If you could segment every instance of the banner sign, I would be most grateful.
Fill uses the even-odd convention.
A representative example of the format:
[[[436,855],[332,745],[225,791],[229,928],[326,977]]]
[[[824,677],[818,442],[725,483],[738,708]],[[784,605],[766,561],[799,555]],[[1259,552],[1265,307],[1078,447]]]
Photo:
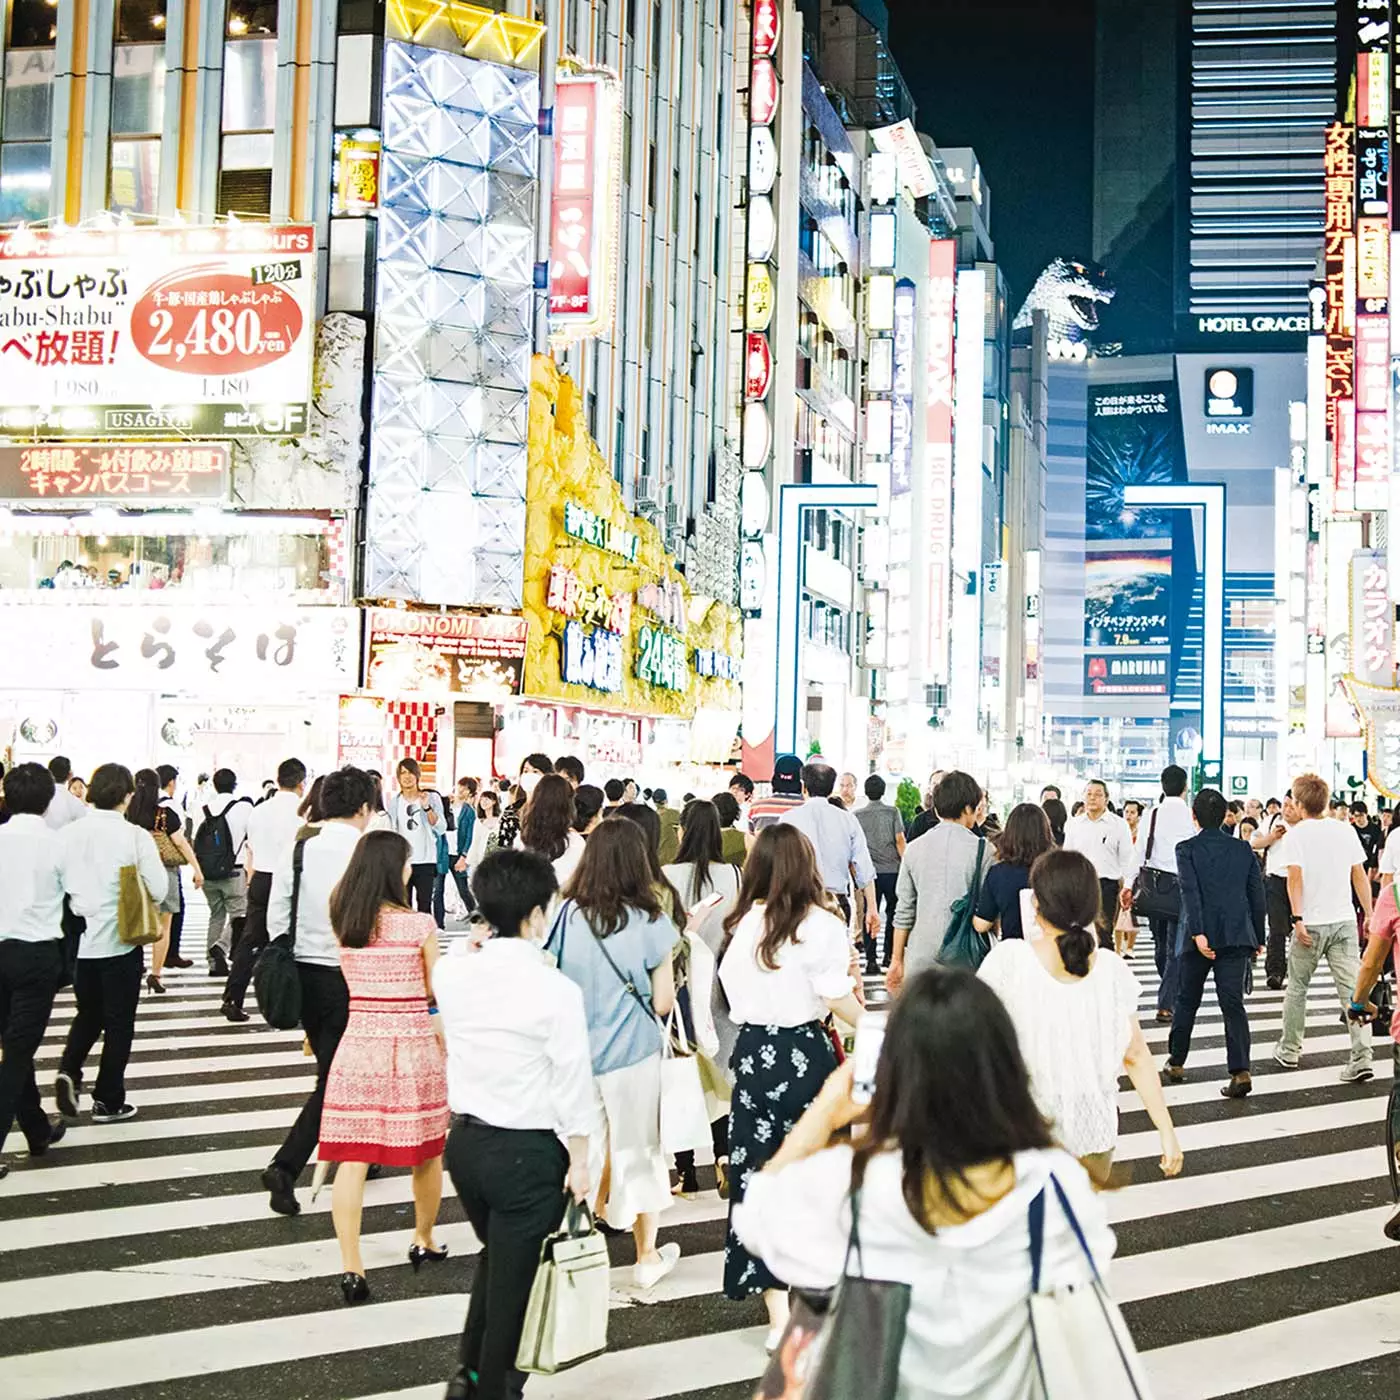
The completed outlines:
[[[1170,601],[1173,577],[1173,558],[1170,550],[1138,550],[1091,553],[1086,558],[1084,645],[1091,648],[1165,647],[1170,645]]]
[[[220,701],[272,700],[355,689],[358,683],[360,613],[358,609],[288,605],[202,606],[191,604],[89,606],[66,600],[63,607],[32,604],[0,605],[0,629],[13,656],[24,657],[24,665],[7,668],[6,686],[49,690],[136,690]]]
[[[1395,606],[1391,599],[1388,560],[1385,550],[1362,550],[1352,556],[1350,571],[1350,599],[1351,676],[1364,685],[1389,688],[1395,680]]]
[[[1169,656],[1165,652],[1154,656],[1085,655],[1084,691],[1086,695],[1120,696],[1165,696],[1168,692]]]
[[[378,694],[458,696],[487,702],[521,694],[528,625],[521,615],[483,614],[455,610],[433,611],[375,608],[369,609],[365,688]]]
[[[0,446],[0,500],[17,501],[138,501],[145,504],[161,501],[226,500],[230,492],[230,449],[226,444],[142,443],[134,445]]]
[[[0,234],[0,380],[4,386],[0,434],[20,437],[169,435],[173,431],[208,437],[298,434],[306,429],[315,326],[315,236],[312,227],[243,223],[206,227],[37,230],[22,226]]]
[[[929,541],[926,556],[929,578],[929,669],[937,682],[948,681],[948,639],[951,615],[948,563],[952,545],[952,518],[956,248],[955,240],[932,240],[929,245],[928,315],[926,331],[926,357],[925,464],[929,497]]]
[[[1363,719],[1367,753],[1367,778],[1380,793],[1394,801],[1400,793],[1400,690],[1367,685],[1348,677],[1345,684],[1348,695]]]

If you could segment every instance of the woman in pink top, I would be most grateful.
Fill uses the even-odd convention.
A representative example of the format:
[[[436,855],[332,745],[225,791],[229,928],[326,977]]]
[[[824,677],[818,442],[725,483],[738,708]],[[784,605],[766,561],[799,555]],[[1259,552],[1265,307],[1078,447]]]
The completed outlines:
[[[1374,908],[1366,950],[1359,971],[1348,1014],[1354,1020],[1373,1020],[1379,1011],[1369,996],[1385,972],[1388,959],[1394,972],[1395,990],[1400,993],[1400,911],[1396,901],[1396,885],[1392,883],[1383,888]],[[1393,1053],[1396,1078],[1388,1102],[1388,1141],[1391,1157],[1390,1168],[1392,1185],[1397,1205],[1400,1205],[1400,1002],[1397,1002],[1388,1029],[1394,1044]],[[1400,1242],[1400,1211],[1383,1227],[1387,1237]]]
[[[365,1178],[370,1164],[412,1167],[416,1234],[407,1256],[416,1273],[422,1262],[445,1260],[448,1250],[435,1248],[432,1236],[442,1191],[442,1158],[448,1122],[445,1050],[428,1011],[428,989],[439,952],[433,915],[409,911],[406,890],[411,867],[409,842],[393,831],[372,831],[360,841],[330,901],[331,922],[341,946],[341,968],[349,990],[349,1018],[328,1076],[320,1133],[319,1159],[339,1162],[333,1193],[333,1216],[344,1265],[341,1287],[346,1303],[361,1302],[369,1296],[360,1253],[360,1226]]]

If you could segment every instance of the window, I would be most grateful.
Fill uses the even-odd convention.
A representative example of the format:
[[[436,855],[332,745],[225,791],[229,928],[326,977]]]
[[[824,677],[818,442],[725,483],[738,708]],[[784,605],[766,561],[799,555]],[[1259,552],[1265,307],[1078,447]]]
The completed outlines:
[[[119,0],[116,13],[116,42],[113,54],[113,71],[108,205],[111,209],[136,215],[154,215],[157,211],[159,187],[165,75],[166,0]]]
[[[228,0],[223,68],[222,139],[217,213],[269,218],[271,206],[273,127],[275,121],[277,4],[266,0]]]
[[[10,0],[4,60],[3,110],[0,119],[0,224],[45,219],[49,216],[51,183],[50,142],[52,118],[52,86],[55,74],[56,9],[44,0]]]
[[[1272,599],[1233,599],[1228,604],[1228,624],[1229,628],[1274,632],[1276,616],[1275,604]]]

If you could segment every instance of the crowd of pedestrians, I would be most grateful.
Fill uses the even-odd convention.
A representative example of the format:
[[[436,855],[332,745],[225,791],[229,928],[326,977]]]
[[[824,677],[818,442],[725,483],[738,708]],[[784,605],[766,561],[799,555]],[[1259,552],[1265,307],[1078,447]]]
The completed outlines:
[[[504,1400],[524,1384],[516,1353],[542,1242],[559,1227],[566,1192],[634,1246],[631,1286],[647,1294],[678,1265],[680,1243],[660,1238],[667,1209],[701,1190],[701,1154],[729,1211],[722,1289],[732,1299],[763,1296],[770,1352],[783,1347],[791,1287],[829,1287],[840,1275],[858,1195],[871,1276],[917,1283],[901,1368],[955,1378],[946,1393],[973,1394],[1028,1367],[1024,1281],[1028,1206],[1053,1187],[1066,1203],[1044,1225],[1045,1268],[1052,1282],[1083,1283],[1114,1247],[1098,1191],[1112,1185],[1120,1077],[1130,1081],[1160,1138],[1160,1171],[1173,1178],[1185,1164],[1162,1086],[1186,1079],[1195,1019],[1210,978],[1225,1021],[1229,1099],[1252,1090],[1248,993],[1261,955],[1270,987],[1286,992],[1277,1064],[1300,1064],[1308,984],[1325,959],[1352,1030],[1344,1083],[1371,1079],[1373,998],[1400,927],[1394,884],[1400,834],[1304,773],[1281,800],[1233,803],[1168,766],[1156,801],[1114,804],[1106,783],[1090,780],[1069,812],[1057,785],[1001,814],[971,774],[934,773],[913,813],[889,801],[886,780],[780,756],[765,794],[742,772],[709,798],[615,780],[592,786],[579,759],[530,754],[508,784],[465,778],[444,796],[405,758],[387,790],[378,774],[346,766],[316,778],[290,757],[254,803],[221,768],[180,800],[177,770],[101,765],[78,792],[66,759],[6,772],[0,826],[0,1147],[14,1122],[39,1158],[85,1110],[98,1125],[134,1117],[124,1080],[142,994],[164,995],[164,968],[191,966],[178,947],[188,885],[208,902],[207,972],[223,984],[222,1014],[243,1024],[249,988],[278,951],[289,957],[315,1085],[260,1178],[274,1213],[297,1215],[301,1178],[313,1158],[335,1167],[332,1208],[347,1306],[373,1296],[359,1241],[365,1182],[386,1168],[413,1173],[412,1270],[448,1261],[436,1238],[444,1168],[482,1247],[449,1397]],[[72,983],[76,1006],[46,1113],[33,1064],[60,986]],[[1151,940],[1156,1021],[1171,1028],[1165,1065],[1156,1066],[1140,1025],[1136,935],[1144,922]],[[707,1112],[683,1141],[666,1130],[676,1057],[695,1060]],[[847,1053],[872,997],[889,1010],[871,1091],[858,1095]],[[441,942],[449,893],[471,919],[463,936]],[[927,1299],[955,1289],[971,1306],[926,1315]],[[86,1062],[100,1039],[102,1056],[89,1088]]]

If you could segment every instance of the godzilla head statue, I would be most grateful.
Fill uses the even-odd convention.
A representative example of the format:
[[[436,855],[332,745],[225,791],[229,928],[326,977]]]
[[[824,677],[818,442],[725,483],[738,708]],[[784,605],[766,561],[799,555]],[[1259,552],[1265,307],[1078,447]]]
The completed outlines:
[[[1099,326],[1099,307],[1110,303],[1116,294],[1103,269],[1095,264],[1056,258],[1038,277],[1014,322],[1015,329],[1030,328],[1034,311],[1043,311],[1048,315],[1049,341],[1073,344],[1087,343]]]

